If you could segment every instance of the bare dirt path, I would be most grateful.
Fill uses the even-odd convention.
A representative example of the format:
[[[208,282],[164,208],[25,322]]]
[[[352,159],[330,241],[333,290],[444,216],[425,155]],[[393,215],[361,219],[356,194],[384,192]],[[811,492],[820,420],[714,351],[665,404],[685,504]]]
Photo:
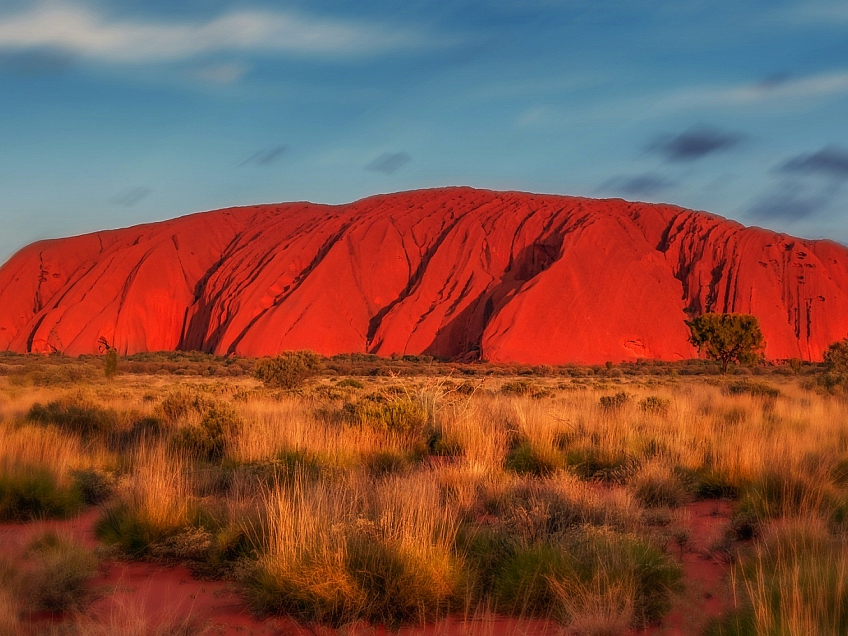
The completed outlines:
[[[633,632],[634,636],[689,636],[701,634],[710,620],[719,616],[730,607],[731,602],[727,580],[728,565],[712,554],[712,548],[723,536],[730,518],[731,504],[724,501],[706,500],[688,504],[684,510],[684,523],[689,532],[689,540],[679,556],[683,567],[685,590],[683,594],[675,599],[675,606],[660,626]]]

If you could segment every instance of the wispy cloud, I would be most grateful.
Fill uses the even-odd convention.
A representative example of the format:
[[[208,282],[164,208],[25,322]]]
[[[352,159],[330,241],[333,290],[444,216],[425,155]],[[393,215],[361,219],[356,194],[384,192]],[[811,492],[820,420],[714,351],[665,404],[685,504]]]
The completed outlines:
[[[182,22],[150,21],[110,18],[82,5],[64,2],[48,2],[21,13],[0,16],[0,49],[11,50],[49,48],[110,62],[143,62],[176,60],[218,51],[244,51],[325,56],[370,55],[430,45],[433,41],[418,31],[371,23],[316,17],[290,11],[248,10],[230,11],[208,21]]]
[[[833,178],[839,180],[848,180],[848,150],[835,146],[829,146],[813,153],[799,155],[790,159],[780,167],[780,172],[812,175],[819,175]]]
[[[255,153],[249,157],[240,164],[241,166],[252,165],[256,165],[260,166],[269,165],[275,162],[288,152],[288,145],[278,145],[269,148],[265,148]]]
[[[801,20],[802,21],[831,24],[843,22],[848,22],[848,5],[844,1],[836,2],[825,2],[807,1],[792,8],[788,15],[793,21]]]
[[[761,105],[765,102],[780,102],[788,100],[813,99],[838,95],[848,93],[848,70],[831,72],[795,78],[784,75],[777,75],[760,82],[729,86],[705,87],[685,90],[667,97],[661,104],[670,107],[701,107]]]
[[[630,196],[654,196],[677,185],[677,183],[660,175],[651,173],[647,173],[636,175],[622,175],[614,177],[610,179],[601,185],[601,190],[608,190],[618,192]]]
[[[236,62],[230,62],[231,63],[214,64],[203,66],[195,70],[191,77],[205,83],[222,85],[230,84],[239,80],[249,71],[249,67],[244,64]]]
[[[128,189],[115,196],[111,201],[113,204],[128,208],[134,207],[137,204],[149,196],[153,192],[151,188],[143,186]]]
[[[393,174],[408,163],[412,159],[406,152],[398,152],[396,153],[385,153],[374,160],[364,167],[366,170],[380,172],[389,175]]]

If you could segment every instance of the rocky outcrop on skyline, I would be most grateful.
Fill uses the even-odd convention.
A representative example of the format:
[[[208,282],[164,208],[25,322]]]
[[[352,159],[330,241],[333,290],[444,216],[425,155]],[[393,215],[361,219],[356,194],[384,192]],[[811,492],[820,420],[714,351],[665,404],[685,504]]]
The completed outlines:
[[[96,353],[104,340],[124,354],[165,350],[198,350],[224,355],[262,356],[305,347],[321,353],[427,354],[443,358],[546,364],[654,359],[673,360],[695,357],[684,321],[706,311],[752,313],[760,319],[768,358],[820,360],[827,345],[848,336],[848,249],[831,241],[808,241],[673,206],[462,188],[450,188],[383,195],[340,206],[297,203],[243,207],[197,214],[165,222],[33,244],[20,251],[0,269],[0,351],[77,354]]]

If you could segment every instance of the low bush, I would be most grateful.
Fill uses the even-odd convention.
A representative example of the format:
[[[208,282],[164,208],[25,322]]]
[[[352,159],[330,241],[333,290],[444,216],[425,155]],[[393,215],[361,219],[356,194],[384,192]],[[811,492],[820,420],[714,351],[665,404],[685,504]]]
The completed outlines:
[[[630,399],[630,397],[627,393],[622,391],[612,395],[601,397],[599,402],[602,409],[607,410],[617,410],[624,406]]]
[[[781,394],[780,390],[773,386],[763,382],[745,381],[729,383],[725,388],[726,393],[730,395],[742,395],[747,394],[755,397],[768,398],[778,398]]]
[[[426,409],[418,402],[406,397],[396,397],[386,398],[378,394],[365,397],[355,402],[349,402],[344,405],[343,412],[347,419],[353,423],[370,426],[378,429],[396,433],[422,433],[428,421],[428,415]]]
[[[37,610],[56,612],[62,612],[81,609],[86,603],[88,595],[85,585],[96,573],[98,562],[94,554],[82,546],[61,538],[51,532],[36,540],[30,547],[29,551],[35,564],[28,578],[27,592],[29,600]]]
[[[202,414],[209,410],[214,405],[214,401],[211,397],[186,387],[179,387],[166,395],[158,405],[157,410],[166,423],[174,423],[185,418],[191,414]]]
[[[115,429],[117,422],[117,415],[115,411],[104,409],[79,396],[49,402],[45,405],[37,403],[30,408],[27,417],[30,421],[47,425],[53,425],[65,431],[84,436],[89,436],[103,433]]]
[[[238,432],[242,425],[240,418],[231,408],[221,405],[215,405],[206,412],[198,425],[190,425],[178,431],[172,439],[172,447],[178,451],[192,457],[210,461],[217,461],[223,458],[227,450],[229,439]]]
[[[506,459],[506,468],[520,474],[526,474],[540,477],[550,475],[564,464],[562,456],[554,448],[547,449],[534,445],[527,441],[521,441],[510,450]]]
[[[0,474],[0,521],[29,521],[39,519],[67,517],[79,511],[83,503],[83,496],[76,487],[61,485],[55,475],[46,469],[30,466],[5,466]]]
[[[398,451],[386,450],[378,451],[365,458],[365,465],[371,475],[375,477],[379,477],[403,471],[411,465],[412,461],[409,455]]]
[[[75,487],[86,505],[97,505],[106,501],[113,494],[115,480],[113,476],[107,472],[92,468],[73,472],[72,476]]]
[[[571,468],[576,475],[582,479],[589,480],[597,480],[623,483],[635,470],[638,466],[636,459],[626,454],[612,452],[590,447],[572,449],[567,452],[565,458],[566,465]]]
[[[657,463],[649,463],[641,467],[631,480],[629,484],[635,497],[643,506],[651,508],[662,507],[677,508],[684,502],[686,491],[684,486],[674,472],[667,467]]]
[[[289,390],[293,390],[302,386],[306,381],[319,373],[321,368],[321,358],[313,352],[303,350],[301,351],[288,351],[276,357],[263,359],[256,363],[254,375],[268,387]]]
[[[671,404],[670,400],[657,396],[652,395],[645,398],[639,402],[639,407],[643,412],[657,414],[664,414],[668,412]]]
[[[493,592],[498,610],[514,615],[533,615],[556,618],[567,623],[579,623],[592,608],[574,601],[591,597],[598,594],[612,600],[613,610],[617,609],[632,626],[643,626],[662,617],[670,609],[671,597],[681,586],[682,573],[679,566],[659,549],[636,537],[618,534],[602,529],[579,529],[563,535],[557,542],[539,543],[513,549],[495,568]]]

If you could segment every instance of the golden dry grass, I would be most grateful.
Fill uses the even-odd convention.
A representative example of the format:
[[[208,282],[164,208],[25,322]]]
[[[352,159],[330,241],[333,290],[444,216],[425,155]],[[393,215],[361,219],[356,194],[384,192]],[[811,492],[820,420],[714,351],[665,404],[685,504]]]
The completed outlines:
[[[845,550],[837,535],[848,523],[848,403],[805,389],[793,378],[769,378],[779,397],[727,391],[727,381],[711,379],[605,379],[597,383],[533,377],[537,391],[522,395],[501,392],[502,378],[479,380],[471,391],[457,391],[457,384],[431,378],[363,379],[364,389],[324,380],[300,394],[269,391],[248,380],[200,382],[137,376],[70,389],[0,385],[0,478],[15,475],[22,465],[47,470],[62,487],[74,488],[76,472],[84,468],[107,473],[114,484],[101,532],[129,554],[187,554],[244,582],[259,607],[337,623],[362,618],[399,623],[429,621],[446,614],[483,612],[495,602],[485,588],[510,567],[523,573],[520,550],[542,546],[555,552],[601,527],[663,550],[673,528],[656,528],[654,509],[676,508],[699,496],[735,497],[735,524],[764,534],[750,551],[744,542],[732,547],[748,570],[736,572],[738,610],[756,618],[756,633],[814,633],[823,613],[843,596]],[[639,620],[638,582],[628,573],[609,581],[589,560],[578,577],[552,570],[541,594],[568,634],[613,634]],[[776,544],[769,529],[795,524],[803,515],[808,532],[825,541],[834,565],[812,594],[809,581],[774,573],[806,560],[805,552],[765,561],[762,553]],[[87,437],[27,417],[33,404],[79,398],[118,415],[114,431]],[[201,426],[207,404],[226,404],[237,424],[222,431],[223,457],[201,459],[174,441],[180,431]],[[409,429],[369,424],[368,416],[396,400],[415,405],[426,417]],[[188,404],[184,413],[168,419],[161,414],[165,398],[178,392]],[[141,435],[131,434],[145,418],[160,422]],[[819,543],[799,543],[815,563]],[[774,594],[785,601],[778,612],[772,607]],[[668,512],[666,524],[678,523],[680,516]],[[627,398],[602,401],[623,391]]]

